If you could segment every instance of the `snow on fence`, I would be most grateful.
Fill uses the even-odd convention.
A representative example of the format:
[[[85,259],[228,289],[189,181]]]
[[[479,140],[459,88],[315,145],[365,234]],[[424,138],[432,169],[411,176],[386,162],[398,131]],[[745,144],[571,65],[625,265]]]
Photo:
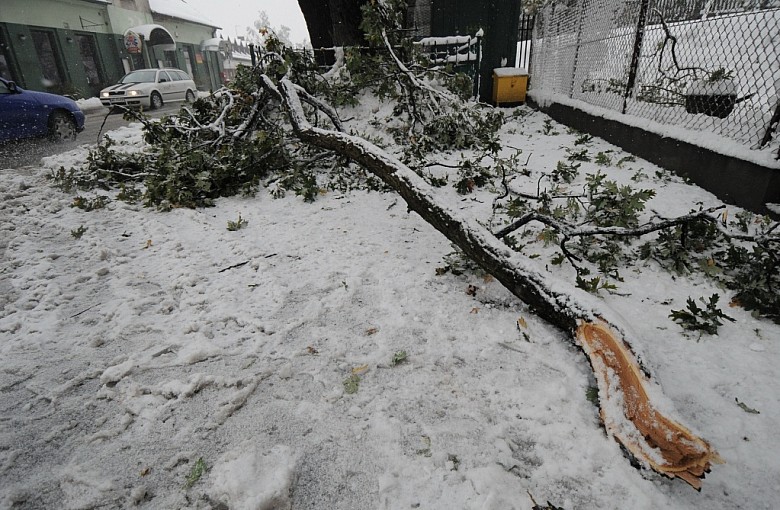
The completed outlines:
[[[462,63],[477,62],[479,58],[480,44],[480,38],[475,36],[449,36],[447,37],[426,37],[414,43],[423,55],[427,57],[430,62],[434,64],[453,64],[457,65]]]
[[[414,46],[422,57],[426,60],[428,65],[433,67],[451,65],[458,71],[466,74],[472,78],[474,84],[473,93],[475,97],[479,95],[480,85],[480,77],[479,73],[482,56],[482,38],[484,34],[481,29],[474,35],[459,35],[439,37],[426,37],[414,42]]]
[[[698,132],[710,132],[730,138],[751,149],[777,150],[780,134],[776,133],[772,142],[770,126],[780,113],[780,0],[687,0],[571,0],[551,3],[537,13],[533,43],[531,90],[546,94],[560,94],[603,108]]]

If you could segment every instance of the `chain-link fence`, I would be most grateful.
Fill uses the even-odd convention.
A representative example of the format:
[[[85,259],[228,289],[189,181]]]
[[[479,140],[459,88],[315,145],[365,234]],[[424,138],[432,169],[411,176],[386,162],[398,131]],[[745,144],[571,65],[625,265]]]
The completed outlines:
[[[752,149],[766,148],[770,142],[771,126],[780,114],[780,0],[561,0],[549,2],[537,13],[532,61],[532,90],[560,94],[604,108],[697,132],[710,132],[722,135]],[[771,147],[779,145],[777,132]]]

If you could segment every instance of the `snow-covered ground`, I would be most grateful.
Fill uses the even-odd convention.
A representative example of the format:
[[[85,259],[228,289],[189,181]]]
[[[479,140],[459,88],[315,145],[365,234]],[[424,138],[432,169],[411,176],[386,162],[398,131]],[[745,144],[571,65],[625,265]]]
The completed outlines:
[[[584,355],[561,333],[543,322],[487,274],[436,275],[453,247],[392,194],[327,192],[311,205],[292,195],[276,200],[263,190],[256,197],[220,199],[214,208],[163,213],[116,201],[92,213],[70,207],[75,194],[58,191],[44,178],[50,169],[85,161],[86,148],[46,159],[39,167],[0,170],[0,508],[66,508],[399,509],[531,509],[533,499],[568,509],[773,509],[780,493],[780,378],[780,327],[737,308],[726,308],[736,322],[723,325],[718,336],[691,337],[667,317],[671,308],[682,309],[688,296],[729,295],[706,280],[672,276],[651,263],[624,275],[617,295],[602,295],[607,305],[630,322],[643,342],[633,347],[677,412],[672,416],[712,443],[727,463],[714,466],[699,494],[684,483],[635,469],[599,424],[598,410],[585,396],[594,381]],[[545,129],[546,116],[535,111],[508,123],[503,138],[507,146],[521,147],[533,173],[552,170],[576,137],[554,122]],[[670,216],[719,203],[711,194],[673,178],[656,179],[657,166],[639,161],[601,169],[622,183],[644,174],[640,187],[658,190],[648,207]],[[443,199],[465,210],[489,208],[491,193],[461,197],[442,187]],[[596,139],[588,146],[591,153],[610,150],[614,162],[627,154]],[[553,279],[572,275],[540,257],[538,266]],[[112,133],[116,139],[137,143],[141,131],[135,126]],[[249,223],[238,231],[226,230],[239,216]],[[595,163],[583,163],[582,171],[596,171]],[[78,240],[71,232],[86,229]]]

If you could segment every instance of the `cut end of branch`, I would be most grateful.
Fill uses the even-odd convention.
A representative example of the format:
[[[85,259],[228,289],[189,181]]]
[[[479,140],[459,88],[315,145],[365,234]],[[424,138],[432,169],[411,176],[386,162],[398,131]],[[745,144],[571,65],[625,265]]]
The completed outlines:
[[[619,334],[614,331],[603,321],[597,323],[581,321],[575,336],[590,360],[599,387],[600,413],[606,429],[641,464],[671,478],[680,478],[697,490],[701,489],[701,480],[710,469],[712,464],[724,462],[706,441],[696,436],[682,425],[664,416],[657,410],[648,396],[647,387],[648,382],[633,354]]]

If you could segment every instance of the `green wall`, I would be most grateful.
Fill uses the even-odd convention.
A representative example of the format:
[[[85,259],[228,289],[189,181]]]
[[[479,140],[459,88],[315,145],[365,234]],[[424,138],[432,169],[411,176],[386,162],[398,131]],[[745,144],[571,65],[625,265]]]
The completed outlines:
[[[39,27],[14,24],[0,24],[5,29],[10,46],[10,55],[14,65],[15,77],[20,86],[33,90],[46,91],[64,94],[76,94],[86,97],[96,96],[100,89],[117,81],[124,73],[119,56],[121,52],[117,44],[123,44],[121,37],[110,34],[97,34],[80,31],[40,27],[54,33],[55,45],[54,50],[57,55],[64,84],[60,87],[46,87],[43,83],[43,75],[30,30]],[[83,71],[81,58],[75,36],[79,34],[91,35],[94,39],[100,82],[89,84]]]
[[[37,90],[45,90],[42,85],[43,77],[35,50],[31,34],[27,26],[14,24],[6,24],[5,27],[7,31],[9,39],[10,49],[9,53],[15,62],[19,75],[15,77],[22,87]]]
[[[2,5],[0,8],[1,22],[72,30],[82,30],[94,33],[112,33],[106,4],[102,4],[76,0],[1,0]]]

